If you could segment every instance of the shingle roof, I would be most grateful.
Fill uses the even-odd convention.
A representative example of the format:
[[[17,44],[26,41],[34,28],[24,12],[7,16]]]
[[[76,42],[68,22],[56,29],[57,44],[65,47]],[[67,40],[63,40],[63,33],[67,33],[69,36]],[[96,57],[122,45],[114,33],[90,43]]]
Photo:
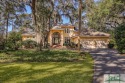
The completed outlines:
[[[25,36],[23,35],[31,36],[35,36],[37,34],[34,32],[23,32],[22,35]]]
[[[110,36],[110,34],[102,32],[91,30],[93,29],[84,29],[81,33],[80,35],[83,36]]]
[[[60,27],[62,26],[55,26],[50,30],[64,30]]]

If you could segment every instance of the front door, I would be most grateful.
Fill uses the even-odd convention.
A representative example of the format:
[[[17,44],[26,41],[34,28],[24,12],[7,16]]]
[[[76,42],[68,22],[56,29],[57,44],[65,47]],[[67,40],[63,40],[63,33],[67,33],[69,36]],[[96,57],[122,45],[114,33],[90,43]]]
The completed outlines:
[[[56,32],[54,34],[53,32],[52,39],[52,43],[53,45],[57,45],[60,44],[60,33]]]

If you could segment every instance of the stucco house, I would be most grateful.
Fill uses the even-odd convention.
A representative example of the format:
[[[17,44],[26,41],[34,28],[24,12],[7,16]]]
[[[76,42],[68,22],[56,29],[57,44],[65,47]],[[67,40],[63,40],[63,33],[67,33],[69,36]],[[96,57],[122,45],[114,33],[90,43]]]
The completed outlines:
[[[76,26],[70,25],[60,25],[58,26],[54,26],[50,31],[48,39],[48,44],[49,42],[50,46],[57,45],[63,46],[65,44],[63,43],[67,43],[74,42],[76,45],[78,42],[78,30],[74,27]],[[101,32],[95,31],[97,32],[88,29],[84,29],[84,31],[81,31],[80,38],[80,42],[82,46],[82,48],[107,48],[107,44],[109,43],[110,36],[111,35],[103,32]],[[22,34],[22,39],[24,40],[29,39],[36,40],[35,32],[34,34],[30,34],[26,33],[24,34]]]
[[[73,42],[77,44],[78,42],[78,30],[74,27],[76,26],[68,25],[61,25],[59,26],[54,26],[50,31],[49,37],[48,39],[51,46],[54,45],[58,45],[58,44],[63,46],[64,43],[68,43]],[[83,31],[81,31],[80,38],[80,43],[82,44],[82,48],[106,48],[108,43],[109,43],[110,36],[111,35],[103,32],[97,32],[97,31],[95,32],[91,30],[86,29]]]

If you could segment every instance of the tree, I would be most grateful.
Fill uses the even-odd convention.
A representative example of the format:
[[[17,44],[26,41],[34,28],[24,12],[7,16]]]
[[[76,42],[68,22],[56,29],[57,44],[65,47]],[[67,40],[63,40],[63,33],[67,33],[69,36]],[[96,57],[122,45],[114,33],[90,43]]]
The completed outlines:
[[[44,41],[43,33],[44,35],[48,33],[46,33],[47,31],[48,30],[44,27],[47,27],[47,22],[49,18],[49,25],[48,25],[50,29],[50,21],[51,13],[52,13],[50,9],[48,8],[54,8],[52,7],[47,8],[49,7],[47,7],[48,5],[47,1],[44,0],[39,1],[35,0],[27,0],[27,1],[29,4],[32,10],[32,14],[33,18],[32,21],[33,19],[33,24],[36,32],[37,42],[37,43],[40,48],[41,51],[41,45],[43,42],[41,41]],[[52,1],[50,0],[48,0],[49,3],[51,1],[52,4]]]
[[[19,31],[19,30],[23,30],[25,28],[30,28],[34,29],[32,25],[32,19],[31,14],[23,13],[24,14],[20,14],[16,15],[18,16],[18,19],[15,19],[13,22],[12,30],[16,30],[15,29]]]
[[[1,7],[0,13],[1,19],[0,20],[1,20],[0,24],[2,24],[2,26],[6,29],[4,29],[6,34],[3,35],[7,35],[4,37],[6,37],[6,41],[7,43],[8,34],[8,30],[9,26],[13,24],[13,22],[11,21],[16,20],[14,19],[18,17],[17,14],[17,13],[24,12],[25,11],[25,7],[23,3],[19,0],[10,0],[12,1],[8,0],[1,0],[0,3],[0,9]]]
[[[4,28],[2,27],[0,27],[0,50],[3,49],[4,49],[4,35],[3,37],[4,32]]]
[[[82,5],[82,0],[79,0],[79,29],[78,42],[78,49],[80,52],[80,39],[81,27],[81,17]]]
[[[124,16],[122,14],[125,10],[125,6],[124,8],[125,3],[124,0],[100,0],[99,2],[95,3],[93,3],[91,10],[93,11],[89,13],[88,16],[89,21],[88,22],[89,26],[97,30],[102,31],[108,32],[108,31],[112,30],[121,24],[124,20]]]
[[[123,53],[123,52],[125,49],[125,23],[123,23],[115,29],[115,38],[117,46],[118,51],[121,53]]]

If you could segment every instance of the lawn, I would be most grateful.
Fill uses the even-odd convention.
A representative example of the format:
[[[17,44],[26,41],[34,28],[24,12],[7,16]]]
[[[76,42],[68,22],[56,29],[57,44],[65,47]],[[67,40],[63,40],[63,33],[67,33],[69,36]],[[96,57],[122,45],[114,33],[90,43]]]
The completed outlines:
[[[26,62],[65,62],[69,61],[68,62],[73,60],[80,59],[80,57],[79,57],[77,52],[69,51],[62,50],[64,51],[56,50],[49,51],[47,50],[39,52],[41,51],[24,50],[19,50],[17,51],[4,51],[0,53],[0,62],[21,62],[19,61]]]
[[[41,52],[29,51],[18,51],[14,52],[9,52],[5,53],[5,52],[0,53],[1,62],[0,65],[0,83],[91,83],[93,78],[93,60],[89,53],[85,59],[82,59],[79,57],[77,52],[67,51],[45,51]],[[48,56],[46,58],[42,59],[44,55]],[[35,56],[35,62],[31,60],[34,59]],[[38,57],[37,60],[36,57],[37,57]],[[40,59],[39,61],[38,58]],[[37,55],[34,55],[35,54]],[[4,56],[6,57],[3,57]],[[21,57],[22,56],[24,57]],[[63,59],[60,59],[61,58]],[[20,61],[17,61],[18,60]]]

